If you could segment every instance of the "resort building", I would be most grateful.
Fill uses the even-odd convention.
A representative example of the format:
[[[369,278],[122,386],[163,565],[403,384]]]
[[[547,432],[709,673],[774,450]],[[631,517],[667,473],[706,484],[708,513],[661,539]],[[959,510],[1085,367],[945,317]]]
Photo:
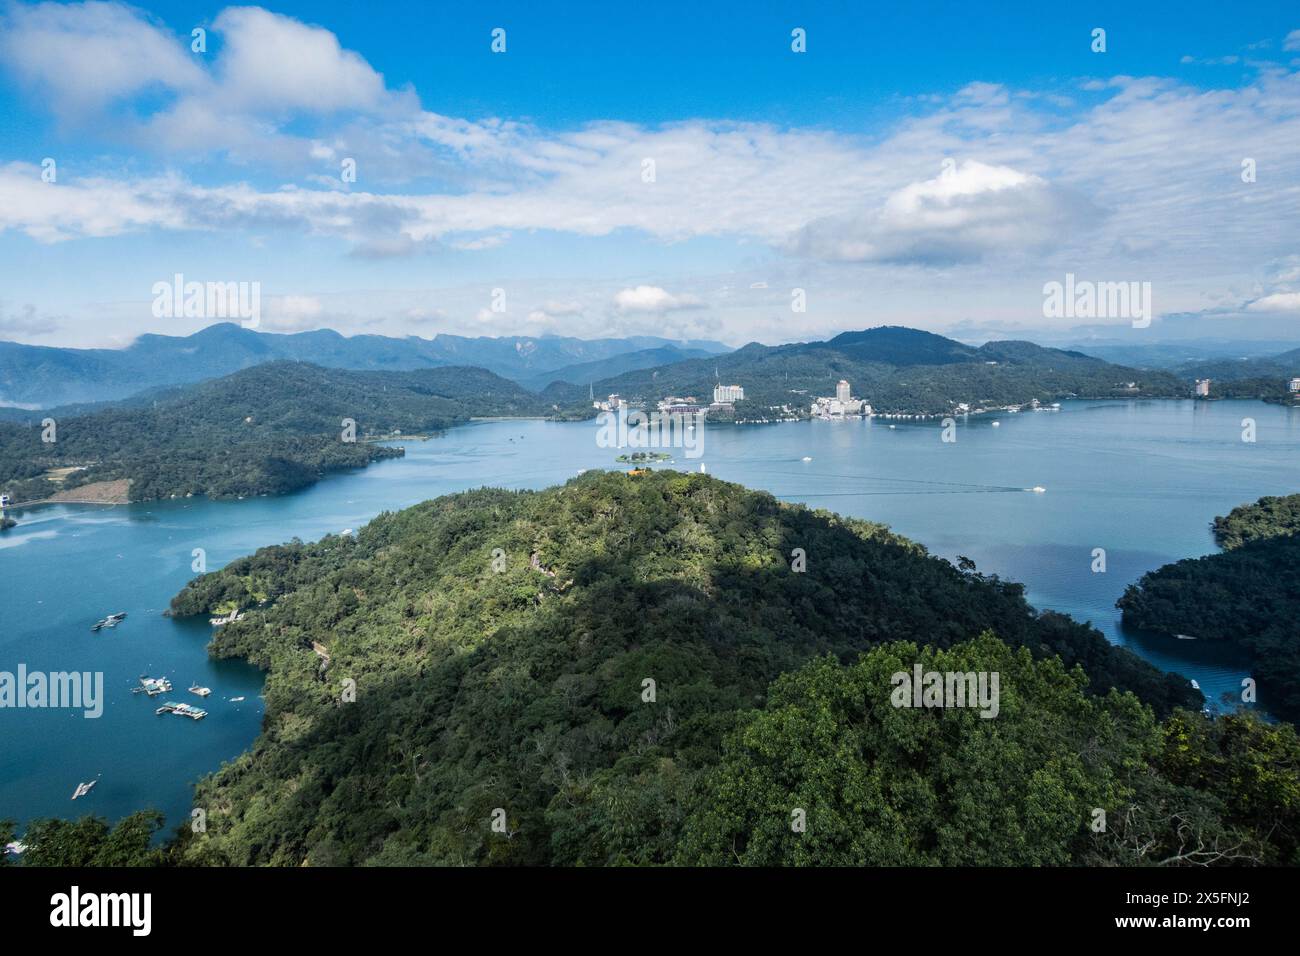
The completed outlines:
[[[717,384],[714,389],[713,403],[718,405],[731,404],[744,399],[744,388],[738,384],[728,385]]]
[[[837,418],[849,416],[869,416],[873,413],[871,406],[861,399],[852,397],[850,384],[845,380],[840,380],[837,384],[835,397],[819,397],[814,400],[811,409],[811,414],[816,417],[827,418]]]

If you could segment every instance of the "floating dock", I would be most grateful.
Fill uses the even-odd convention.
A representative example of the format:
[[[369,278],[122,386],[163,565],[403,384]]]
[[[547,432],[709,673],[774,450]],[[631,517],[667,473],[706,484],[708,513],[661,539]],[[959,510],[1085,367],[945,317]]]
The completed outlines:
[[[139,679],[141,686],[132,690],[133,694],[142,692],[151,697],[156,696],[162,693],[169,692],[173,689],[170,681],[166,677],[161,678],[143,677]]]
[[[185,703],[178,703],[168,702],[157,708],[155,714],[160,715],[167,713],[171,713],[180,716],[188,717],[195,720],[199,720],[207,716],[207,712]]]

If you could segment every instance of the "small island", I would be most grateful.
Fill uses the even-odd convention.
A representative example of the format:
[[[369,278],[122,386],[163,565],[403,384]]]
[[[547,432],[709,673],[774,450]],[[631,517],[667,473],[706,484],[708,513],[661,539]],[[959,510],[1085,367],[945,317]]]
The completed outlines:
[[[654,462],[663,462],[672,460],[672,456],[664,452],[635,452],[630,454],[622,454],[617,457],[617,461],[623,463],[642,464]]]

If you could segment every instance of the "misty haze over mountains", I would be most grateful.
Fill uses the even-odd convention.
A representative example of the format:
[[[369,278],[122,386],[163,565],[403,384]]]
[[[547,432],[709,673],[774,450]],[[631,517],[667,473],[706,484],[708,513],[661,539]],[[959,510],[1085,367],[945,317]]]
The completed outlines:
[[[118,400],[150,390],[200,382],[271,361],[300,361],[327,368],[404,371],[450,366],[481,367],[539,393],[560,382],[559,394],[575,397],[577,389],[608,380],[622,385],[634,373],[727,355],[738,357],[755,348],[780,354],[812,348],[828,350],[862,361],[900,367],[960,363],[990,358],[972,346],[941,336],[891,327],[845,332],[826,341],[767,346],[752,343],[738,350],[707,338],[677,341],[651,336],[592,339],[556,336],[465,337],[440,333],[431,338],[368,335],[346,336],[329,329],[287,334],[257,331],[222,322],[188,336],[144,335],[123,349],[76,349],[0,342],[0,407],[45,408]],[[1115,340],[1044,351],[1086,356],[1127,368],[1166,370],[1183,378],[1206,377],[1227,380],[1300,374],[1300,351],[1292,343],[1208,339],[1134,345]],[[981,348],[1007,344],[990,342]]]
[[[302,361],[329,368],[402,371],[445,366],[478,366],[537,390],[558,379],[579,382],[684,359],[729,351],[721,342],[691,340],[680,343],[652,336],[587,340],[555,336],[466,337],[440,334],[430,339],[362,335],[347,337],[328,329],[289,334],[259,332],[223,322],[182,338],[148,333],[123,349],[74,349],[0,342],[0,404],[39,407],[119,399],[152,388],[196,382],[275,360]],[[600,362],[617,358],[617,362],[603,369]],[[579,368],[575,379],[569,367]]]

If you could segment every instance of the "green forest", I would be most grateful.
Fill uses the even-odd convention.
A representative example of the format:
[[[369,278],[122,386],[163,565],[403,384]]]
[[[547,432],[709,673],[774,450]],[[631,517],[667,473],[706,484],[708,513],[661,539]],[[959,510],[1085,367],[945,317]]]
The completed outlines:
[[[1299,862],[1300,750],[1293,728],[1242,715],[1211,720],[1196,712],[1197,692],[1066,617],[1032,610],[1018,585],[939,559],[881,526],[804,508],[697,473],[590,473],[540,493],[479,489],[378,516],[357,534],[268,548],[194,580],[171,602],[173,615],[207,614],[235,603],[249,613],[216,633],[214,655],[247,658],[267,670],[264,729],[252,748],[197,785],[194,805],[207,813],[204,833],[182,830],[160,848],[148,844],[152,818],[44,824],[24,837],[44,842],[26,865],[63,859],[108,859],[132,849],[139,864],[203,865],[1182,864]],[[890,674],[924,668],[1001,673],[1001,712],[991,721],[968,709],[898,709],[890,703]]]
[[[1223,552],[1177,562],[1157,569],[1127,588],[1119,603],[1125,623],[1170,634],[1185,634],[1204,640],[1231,642],[1251,652],[1259,705],[1270,713],[1293,722],[1300,720],[1300,628],[1300,534],[1300,495],[1261,498],[1258,502],[1233,509],[1228,515],[1215,518],[1212,529]]]
[[[0,488],[17,503],[45,498],[54,492],[100,481],[130,479],[130,499],[140,501],[197,494],[217,498],[286,493],[310,485],[326,473],[404,454],[401,449],[373,443],[394,433],[424,435],[467,421],[472,417],[557,415],[559,411],[513,383],[480,369],[452,367],[402,372],[348,371],[292,362],[262,364],[229,376],[78,414],[30,412],[26,421],[0,421]],[[76,468],[59,483],[46,476],[47,470]],[[355,422],[355,441],[344,440],[344,418]],[[55,422],[50,436],[41,422],[48,417]]]

